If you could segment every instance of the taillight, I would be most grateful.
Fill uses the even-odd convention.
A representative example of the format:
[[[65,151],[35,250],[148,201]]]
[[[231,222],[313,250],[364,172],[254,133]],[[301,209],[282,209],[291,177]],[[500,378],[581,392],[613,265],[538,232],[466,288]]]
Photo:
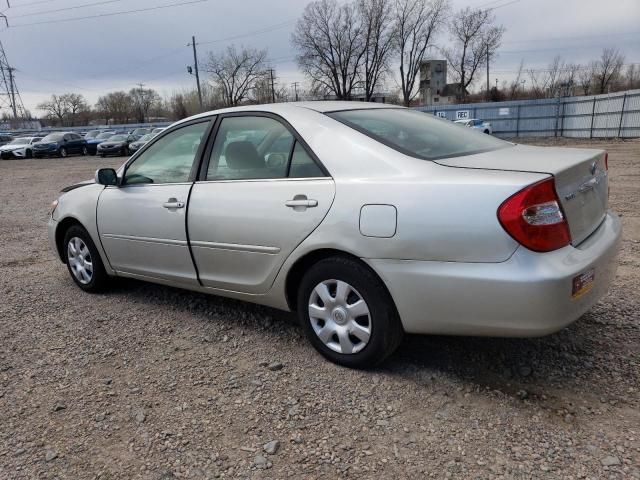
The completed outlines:
[[[558,249],[569,244],[571,240],[569,229],[556,193],[554,177],[547,179],[529,186],[518,192],[502,203],[498,210],[498,219],[505,230],[518,242],[530,250],[541,252],[546,252]]]
[[[608,172],[608,152],[605,153],[604,161],[605,165],[605,168]]]

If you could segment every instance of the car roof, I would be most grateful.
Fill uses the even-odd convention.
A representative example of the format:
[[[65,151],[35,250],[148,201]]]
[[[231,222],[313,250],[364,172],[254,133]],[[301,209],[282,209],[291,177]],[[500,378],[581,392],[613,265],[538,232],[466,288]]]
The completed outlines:
[[[251,105],[246,105],[215,110],[201,113],[178,121],[174,125],[219,114],[239,112],[262,112],[279,114],[283,116],[294,109],[304,109],[322,113],[351,110],[374,109],[391,109],[406,108],[397,105],[369,102],[347,101],[309,101],[307,102],[293,102]]]

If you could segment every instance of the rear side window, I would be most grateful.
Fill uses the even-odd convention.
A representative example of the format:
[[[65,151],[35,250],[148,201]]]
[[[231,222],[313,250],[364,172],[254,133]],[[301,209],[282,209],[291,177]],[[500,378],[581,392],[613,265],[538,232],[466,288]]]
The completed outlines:
[[[285,125],[279,121],[269,117],[245,115],[225,118],[221,121],[214,143],[206,176],[206,180],[245,180],[268,179],[325,177],[325,175],[315,162]]]
[[[327,115],[394,149],[411,156],[427,160],[433,160],[450,157],[470,155],[509,147],[513,145],[472,129],[463,129],[448,120],[440,119],[428,114],[407,109],[365,109],[333,112]]]

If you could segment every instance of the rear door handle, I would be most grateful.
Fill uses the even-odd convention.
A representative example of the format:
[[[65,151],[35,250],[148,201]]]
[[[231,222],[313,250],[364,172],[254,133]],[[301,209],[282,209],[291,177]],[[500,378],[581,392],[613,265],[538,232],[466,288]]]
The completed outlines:
[[[185,203],[177,200],[176,198],[169,198],[168,201],[163,204],[163,207],[167,209],[180,209],[185,207]]]
[[[319,201],[312,199],[306,199],[306,197],[303,199],[297,199],[289,200],[284,204],[288,207],[294,208],[299,207],[308,208],[317,207]]]

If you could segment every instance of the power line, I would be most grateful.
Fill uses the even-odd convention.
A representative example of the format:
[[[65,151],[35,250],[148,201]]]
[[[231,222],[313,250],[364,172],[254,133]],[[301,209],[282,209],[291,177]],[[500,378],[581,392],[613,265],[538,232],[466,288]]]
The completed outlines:
[[[114,12],[80,17],[76,17],[64,19],[52,20],[29,23],[13,25],[12,28],[24,27],[48,24],[62,23],[89,19],[107,17],[135,13],[139,13],[163,9],[202,3],[210,1],[211,0],[192,0],[187,2],[177,3],[173,3],[152,7],[123,11]]]
[[[602,34],[592,35],[568,36],[562,37],[547,37],[540,39],[518,40],[514,40],[506,42],[503,42],[503,44],[525,43],[531,43],[535,42],[537,43],[547,41],[569,40],[590,39],[596,37],[608,37],[619,36],[636,35],[640,35],[640,31],[634,31],[636,32],[613,33]]]
[[[270,26],[258,30],[224,38],[201,42],[198,43],[202,45],[224,42],[237,39],[269,32],[279,29],[294,23],[298,19],[293,19]]]
[[[27,7],[46,3],[50,3],[54,1],[59,1],[57,0],[37,0],[39,1],[35,1],[27,3],[15,5],[12,4],[10,8],[13,9],[24,7]]]
[[[11,19],[42,15],[51,13],[55,13],[64,11],[73,10],[80,8],[83,8],[108,4],[125,1],[126,0],[105,0],[101,1],[92,3],[79,5],[71,7],[67,7],[56,9],[34,12],[26,14],[18,15],[11,16]]]

